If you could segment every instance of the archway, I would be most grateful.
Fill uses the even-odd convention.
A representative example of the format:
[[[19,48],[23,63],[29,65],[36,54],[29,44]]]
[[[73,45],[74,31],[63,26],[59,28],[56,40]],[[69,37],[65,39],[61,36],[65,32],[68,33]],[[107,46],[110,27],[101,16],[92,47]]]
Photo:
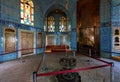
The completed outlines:
[[[46,36],[46,46],[55,45],[66,45],[70,47],[71,46],[70,44],[71,40],[70,37],[71,37],[70,33],[71,29],[70,24],[70,20],[67,10],[66,11],[64,7],[61,7],[61,5],[54,5],[50,7],[46,13],[44,19],[44,29]]]

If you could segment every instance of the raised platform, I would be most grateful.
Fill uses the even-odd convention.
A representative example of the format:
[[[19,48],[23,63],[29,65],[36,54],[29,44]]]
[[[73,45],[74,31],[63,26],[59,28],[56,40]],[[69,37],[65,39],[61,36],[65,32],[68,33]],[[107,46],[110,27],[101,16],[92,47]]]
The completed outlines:
[[[68,46],[66,45],[47,45],[46,47],[46,51],[57,52],[66,52],[66,51],[68,48]]]
[[[55,52],[66,52],[66,49],[53,49],[50,51]]]
[[[120,56],[113,56],[112,59],[119,61],[120,61]]]

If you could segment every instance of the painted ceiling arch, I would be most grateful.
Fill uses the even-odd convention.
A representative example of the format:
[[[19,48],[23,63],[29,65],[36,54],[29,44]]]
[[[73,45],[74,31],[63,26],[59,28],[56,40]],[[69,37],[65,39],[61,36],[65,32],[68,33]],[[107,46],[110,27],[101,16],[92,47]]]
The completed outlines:
[[[63,5],[55,3],[55,4],[50,5],[46,11],[44,15],[44,18],[47,17],[48,14],[53,11],[57,9],[62,11],[69,19],[70,21],[70,17],[69,13]]]

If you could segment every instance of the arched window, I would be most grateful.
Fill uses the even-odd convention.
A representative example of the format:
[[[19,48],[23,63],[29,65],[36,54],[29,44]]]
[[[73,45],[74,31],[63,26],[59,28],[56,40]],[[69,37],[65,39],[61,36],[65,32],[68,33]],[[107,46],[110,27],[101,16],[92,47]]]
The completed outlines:
[[[48,17],[47,25],[48,23],[47,27],[48,25],[48,32],[55,32],[55,18],[52,16]]]
[[[59,18],[59,32],[66,32],[67,28],[67,21],[66,17],[63,16]]]
[[[119,42],[119,37],[115,37],[115,42]]]
[[[115,35],[119,35],[119,30],[117,28],[115,31]]]
[[[29,25],[34,25],[34,5],[32,1],[30,0],[21,0],[20,7],[21,5],[21,12],[20,10],[21,14],[21,20],[20,18],[21,23]]]
[[[119,37],[115,37],[115,44],[113,45],[118,46],[119,46]]]

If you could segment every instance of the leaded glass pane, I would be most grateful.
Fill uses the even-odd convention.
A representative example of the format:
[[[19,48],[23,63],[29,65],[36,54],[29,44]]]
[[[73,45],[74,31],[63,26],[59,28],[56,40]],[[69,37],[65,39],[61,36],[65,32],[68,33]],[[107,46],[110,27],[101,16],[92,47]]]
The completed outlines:
[[[62,32],[66,32],[67,28],[66,30],[67,26],[67,22],[66,18],[62,16],[62,17],[59,18],[59,31]]]
[[[48,32],[55,32],[55,20],[53,16],[49,16],[51,17],[48,17]]]
[[[30,0],[21,0],[21,23],[29,25],[34,25],[34,9],[33,2]]]

